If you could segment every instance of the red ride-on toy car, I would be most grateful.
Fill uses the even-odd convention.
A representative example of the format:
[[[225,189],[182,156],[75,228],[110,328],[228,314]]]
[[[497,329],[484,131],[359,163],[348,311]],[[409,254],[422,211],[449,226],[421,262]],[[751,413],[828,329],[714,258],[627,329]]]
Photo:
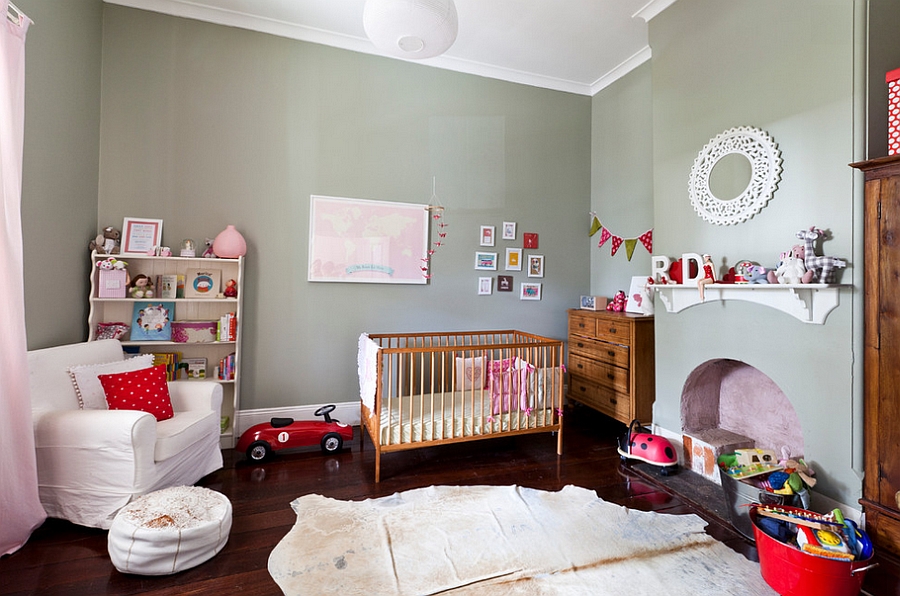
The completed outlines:
[[[667,476],[677,471],[678,463],[677,453],[669,440],[659,435],[652,434],[636,419],[631,422],[625,435],[620,438],[617,450],[623,462],[632,459],[656,466],[661,476]]]
[[[314,445],[318,444],[324,453],[334,453],[340,451],[345,440],[351,440],[353,436],[353,428],[330,417],[330,413],[335,410],[335,405],[325,405],[316,410],[315,415],[324,417],[324,421],[295,421],[291,418],[273,418],[268,422],[254,425],[243,433],[235,449],[246,454],[247,458],[254,461],[261,461],[269,457],[272,453],[283,449]]]

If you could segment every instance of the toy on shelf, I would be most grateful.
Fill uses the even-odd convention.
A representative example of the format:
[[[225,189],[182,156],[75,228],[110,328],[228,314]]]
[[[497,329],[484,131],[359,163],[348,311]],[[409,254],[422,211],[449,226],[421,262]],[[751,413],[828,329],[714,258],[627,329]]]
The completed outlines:
[[[210,238],[206,238],[205,241],[206,248],[201,256],[204,258],[216,258],[216,255],[213,250],[212,246],[214,239]]]
[[[123,270],[127,267],[128,263],[124,261],[117,259],[114,257],[110,257],[104,260],[96,262],[96,266],[102,270]]]
[[[237,282],[233,279],[229,279],[226,283],[223,293],[225,297],[230,298],[237,298]]]
[[[624,312],[626,307],[627,299],[625,292],[623,290],[619,290],[615,295],[610,303],[607,303],[606,310],[612,312]]]
[[[697,282],[701,302],[705,300],[705,286],[716,282],[715,266],[714,265],[709,254],[703,254],[703,272]]]
[[[768,284],[768,274],[769,270],[759,265],[754,264],[747,268],[747,272],[746,279],[748,284]]]
[[[728,476],[737,480],[746,479],[784,469],[784,466],[777,462],[773,451],[760,449],[737,449],[734,453],[721,455],[718,459],[719,464]]]
[[[108,226],[89,243],[89,250],[95,251],[99,254],[119,254],[120,248],[120,232],[112,226]]]
[[[790,251],[785,252],[780,255],[780,260],[777,265],[775,270],[769,270],[768,275],[768,281],[772,284],[798,284],[803,283],[803,279],[807,272],[805,264],[805,248],[801,245],[794,245]]]
[[[153,298],[154,294],[154,290],[152,282],[148,276],[143,274],[138,274],[130,281],[128,289],[130,297],[139,299],[148,298]]]
[[[811,226],[808,230],[797,231],[797,237],[805,241],[804,250],[804,264],[807,270],[803,278],[803,283],[834,283],[834,269],[846,267],[846,261],[835,257],[827,256],[819,256],[815,254],[815,242],[820,236],[824,238],[826,233],[822,230]]]

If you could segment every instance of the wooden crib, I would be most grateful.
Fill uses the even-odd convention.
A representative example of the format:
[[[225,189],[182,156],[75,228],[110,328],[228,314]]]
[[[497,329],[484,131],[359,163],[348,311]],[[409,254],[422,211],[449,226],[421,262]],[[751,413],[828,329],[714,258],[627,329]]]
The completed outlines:
[[[373,334],[360,335],[358,362],[361,404],[361,421],[376,450],[375,481],[380,482],[382,453],[460,442],[541,432],[557,432],[557,453],[562,454],[563,362],[563,342],[519,331],[506,330],[443,333]]]

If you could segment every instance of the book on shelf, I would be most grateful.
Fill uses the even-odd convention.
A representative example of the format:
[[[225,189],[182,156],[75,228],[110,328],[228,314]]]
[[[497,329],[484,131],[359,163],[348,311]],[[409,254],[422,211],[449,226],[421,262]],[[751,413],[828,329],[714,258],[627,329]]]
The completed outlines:
[[[178,279],[178,275],[173,274],[171,275],[161,275],[157,276],[156,286],[159,292],[159,298],[164,299],[173,299],[177,298]]]
[[[130,337],[130,341],[171,341],[172,333],[171,321],[174,317],[175,309],[175,302],[139,301],[134,303]]]
[[[206,379],[207,358],[184,358],[182,362],[187,373],[187,379]]]
[[[153,366],[166,365],[166,375],[167,381],[172,381],[177,380],[180,369],[181,356],[181,352],[165,352],[161,353],[153,353]]]
[[[230,341],[236,341],[237,331],[237,317],[235,312],[229,312],[222,315],[219,320],[217,330],[217,341],[223,342]]]
[[[221,291],[221,270],[217,269],[187,269],[185,283],[185,298],[215,298]]]
[[[219,380],[235,380],[236,362],[236,353],[232,353],[222,358],[219,362],[218,373]]]

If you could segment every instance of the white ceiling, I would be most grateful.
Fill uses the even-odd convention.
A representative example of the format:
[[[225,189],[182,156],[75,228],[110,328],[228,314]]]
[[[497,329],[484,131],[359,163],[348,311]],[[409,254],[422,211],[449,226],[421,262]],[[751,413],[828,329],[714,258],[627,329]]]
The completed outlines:
[[[444,55],[420,62],[436,67],[578,94],[592,95],[650,58],[646,22],[676,0],[456,0],[460,32],[455,43]],[[365,36],[362,20],[364,0],[104,0],[110,3],[252,30],[371,54],[382,55]]]

